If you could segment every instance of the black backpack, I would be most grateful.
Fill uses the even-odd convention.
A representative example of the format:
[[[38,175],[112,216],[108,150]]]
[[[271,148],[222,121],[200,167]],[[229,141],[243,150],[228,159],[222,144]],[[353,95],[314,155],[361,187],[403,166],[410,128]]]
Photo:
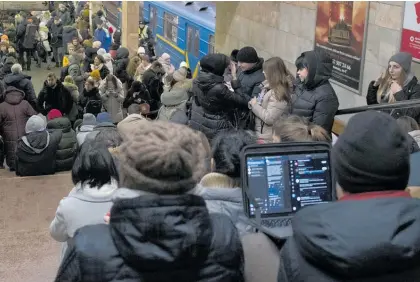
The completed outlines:
[[[32,49],[36,47],[36,44],[37,42],[35,37],[38,29],[37,25],[36,25],[32,23],[28,23],[26,27],[25,35],[24,37],[22,46],[27,49]]]
[[[47,52],[42,42],[38,42],[36,47],[38,54],[39,57],[43,59],[47,57]]]

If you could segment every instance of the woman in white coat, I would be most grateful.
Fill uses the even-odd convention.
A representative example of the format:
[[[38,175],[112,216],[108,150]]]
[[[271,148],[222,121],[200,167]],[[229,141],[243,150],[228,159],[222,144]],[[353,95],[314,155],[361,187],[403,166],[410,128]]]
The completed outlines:
[[[49,30],[46,24],[46,22],[42,21],[39,25],[39,32],[40,40],[42,43],[44,48],[47,53],[46,59],[47,61],[47,69],[49,70],[51,67],[51,59],[49,55],[48,55],[51,50],[51,48],[48,39]]]
[[[57,241],[64,242],[62,250],[62,258],[67,248],[67,241],[73,237],[77,229],[87,225],[91,225],[103,223],[104,215],[111,209],[113,196],[118,187],[118,173],[112,156],[104,144],[96,142],[85,142],[81,147],[75,160],[72,171],[72,180],[75,186],[71,191],[68,196],[62,199],[57,209],[55,217],[50,226],[50,235]]]
[[[99,88],[99,92],[101,96],[105,110],[111,115],[112,120],[115,124],[119,122],[123,119],[122,104],[125,98],[122,82],[115,76],[109,73],[106,78],[101,82]]]

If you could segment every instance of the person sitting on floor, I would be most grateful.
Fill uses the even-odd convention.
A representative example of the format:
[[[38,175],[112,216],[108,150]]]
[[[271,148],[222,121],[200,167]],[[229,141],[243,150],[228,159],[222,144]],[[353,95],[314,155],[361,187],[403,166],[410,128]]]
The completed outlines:
[[[48,130],[53,131],[57,130],[62,131],[62,136],[60,142],[58,146],[56,158],[56,171],[67,171],[72,169],[73,165],[73,161],[76,154],[77,145],[76,132],[72,129],[70,120],[66,117],[63,117],[60,111],[56,109],[52,109],[47,116],[48,120],[47,127]]]
[[[54,174],[56,170],[56,154],[62,135],[62,131],[57,130],[50,133],[46,129],[46,121],[38,115],[35,115],[30,117],[26,124],[25,130],[26,134],[18,140],[16,154],[16,175],[21,176],[32,176]]]

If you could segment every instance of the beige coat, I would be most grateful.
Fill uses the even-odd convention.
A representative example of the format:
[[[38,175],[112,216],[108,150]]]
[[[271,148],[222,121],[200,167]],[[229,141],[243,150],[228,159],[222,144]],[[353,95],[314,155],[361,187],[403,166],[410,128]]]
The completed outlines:
[[[252,111],[256,117],[255,123],[256,123],[255,129],[258,137],[266,142],[272,142],[272,131],[273,125],[282,115],[287,115],[289,111],[288,104],[284,101],[278,101],[275,96],[273,91],[269,89],[264,95],[261,104],[257,103],[253,105],[250,105]],[[262,90],[266,92],[266,89]]]

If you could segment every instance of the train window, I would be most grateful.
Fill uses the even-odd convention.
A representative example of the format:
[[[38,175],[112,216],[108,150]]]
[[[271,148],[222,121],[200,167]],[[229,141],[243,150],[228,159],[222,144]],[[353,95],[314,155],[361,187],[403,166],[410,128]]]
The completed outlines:
[[[199,46],[200,40],[199,31],[196,29],[192,27],[188,26],[187,31],[187,51],[192,54],[196,57],[198,58],[199,56]]]
[[[174,43],[176,44],[177,43],[178,23],[178,16],[168,13],[165,12],[164,15],[164,37],[170,40]]]
[[[150,22],[149,26],[154,34],[157,26],[157,8],[155,7],[150,7]]]
[[[209,48],[208,53],[211,54],[215,53],[215,40],[214,35],[210,35],[209,37],[208,48],[208,50]]]

